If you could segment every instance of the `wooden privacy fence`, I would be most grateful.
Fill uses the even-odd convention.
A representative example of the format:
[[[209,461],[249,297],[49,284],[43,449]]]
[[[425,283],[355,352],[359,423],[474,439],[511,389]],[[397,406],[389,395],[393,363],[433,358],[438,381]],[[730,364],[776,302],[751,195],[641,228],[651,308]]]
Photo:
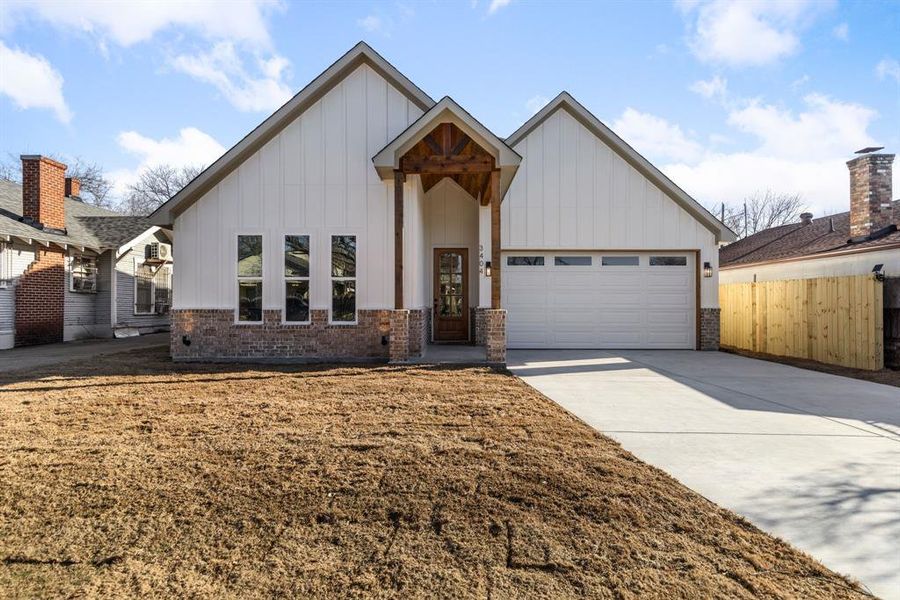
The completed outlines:
[[[721,312],[721,342],[723,346],[780,356],[809,359],[825,363],[870,370],[882,370],[884,363],[883,328],[883,284],[871,275],[862,275],[719,285]]]

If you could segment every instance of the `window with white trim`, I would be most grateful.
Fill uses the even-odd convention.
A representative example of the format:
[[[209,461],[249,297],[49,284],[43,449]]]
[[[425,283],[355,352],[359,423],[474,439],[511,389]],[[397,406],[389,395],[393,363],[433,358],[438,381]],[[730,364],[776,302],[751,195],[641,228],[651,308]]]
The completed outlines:
[[[356,311],[357,298],[356,279],[356,264],[357,244],[355,235],[332,235],[331,240],[331,321],[335,323],[355,323],[357,318]]]
[[[87,256],[76,254],[71,257],[70,264],[70,291],[81,293],[95,293],[97,290],[97,262],[95,257]]]
[[[310,295],[309,267],[310,255],[310,237],[306,235],[284,235],[284,267],[285,289],[284,322],[310,322],[310,307],[309,303]]]
[[[263,292],[263,240],[262,235],[237,235],[238,322],[262,322]]]

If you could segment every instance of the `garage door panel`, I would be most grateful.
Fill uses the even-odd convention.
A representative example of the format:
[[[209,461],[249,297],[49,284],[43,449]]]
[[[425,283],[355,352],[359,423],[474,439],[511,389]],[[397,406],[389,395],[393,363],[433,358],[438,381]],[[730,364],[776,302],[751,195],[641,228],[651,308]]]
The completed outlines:
[[[592,266],[556,266],[553,261],[553,253],[545,252],[547,263],[539,267],[514,267],[503,270],[503,302],[508,311],[508,344],[513,348],[693,348],[695,333],[695,275],[693,266],[649,266],[650,253],[633,251],[626,254],[640,256],[640,266],[602,266],[601,257],[615,253],[591,253]],[[688,265],[694,265],[693,257],[688,257]],[[566,255],[585,254],[566,252]]]

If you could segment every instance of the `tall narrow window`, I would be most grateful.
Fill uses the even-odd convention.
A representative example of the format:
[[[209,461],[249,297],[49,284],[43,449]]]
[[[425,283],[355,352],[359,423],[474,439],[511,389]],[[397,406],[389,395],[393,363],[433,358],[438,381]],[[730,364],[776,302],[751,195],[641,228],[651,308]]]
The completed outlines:
[[[331,321],[336,322],[352,323],[356,321],[356,250],[356,236],[350,235],[336,235],[331,237],[331,271],[332,287],[331,292],[332,300]]]
[[[310,318],[309,305],[309,296],[310,292],[309,273],[310,241],[308,235],[286,235],[284,239],[285,311],[284,320],[288,322],[309,322]]]
[[[162,266],[157,271],[154,277],[154,312],[158,314],[165,314],[169,312],[172,302],[172,289],[171,282],[172,272],[170,267],[166,266]]]
[[[140,264],[136,264],[134,268],[134,282],[135,286],[134,307],[134,315],[141,315],[152,314],[154,311],[154,270],[152,265],[145,263]]]
[[[262,322],[263,290],[262,274],[263,270],[263,264],[262,235],[238,235],[237,267],[238,289],[238,320],[245,322]]]

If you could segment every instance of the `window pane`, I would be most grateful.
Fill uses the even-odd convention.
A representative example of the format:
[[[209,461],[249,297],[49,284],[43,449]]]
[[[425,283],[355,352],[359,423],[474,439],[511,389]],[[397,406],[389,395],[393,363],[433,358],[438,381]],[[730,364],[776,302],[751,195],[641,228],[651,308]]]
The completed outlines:
[[[136,285],[135,312],[142,313],[151,312],[153,300],[152,297],[152,283],[153,273],[152,268],[148,265],[139,265],[135,273]]]
[[[356,236],[346,235],[348,236],[332,236],[332,277],[356,277]]]
[[[507,266],[544,266],[544,256],[511,256],[507,258]]]
[[[242,235],[238,237],[238,277],[262,277],[262,235]]]
[[[285,246],[284,250],[285,256],[285,277],[309,277],[309,236],[298,236],[290,235],[285,237]]]
[[[356,298],[355,281],[332,281],[332,321],[337,322],[351,322],[356,320]]]
[[[262,321],[262,281],[240,281],[239,284],[239,321],[257,322]]]
[[[557,266],[589,266],[592,264],[592,260],[590,256],[556,256],[553,263]]]
[[[155,307],[157,312],[166,311],[171,304],[171,271],[169,267],[159,268],[154,276],[155,290]]]
[[[650,266],[687,266],[687,257],[683,256],[650,256]]]
[[[309,281],[286,281],[285,321],[309,321]]]
[[[603,256],[601,262],[601,266],[639,266],[639,256]]]

